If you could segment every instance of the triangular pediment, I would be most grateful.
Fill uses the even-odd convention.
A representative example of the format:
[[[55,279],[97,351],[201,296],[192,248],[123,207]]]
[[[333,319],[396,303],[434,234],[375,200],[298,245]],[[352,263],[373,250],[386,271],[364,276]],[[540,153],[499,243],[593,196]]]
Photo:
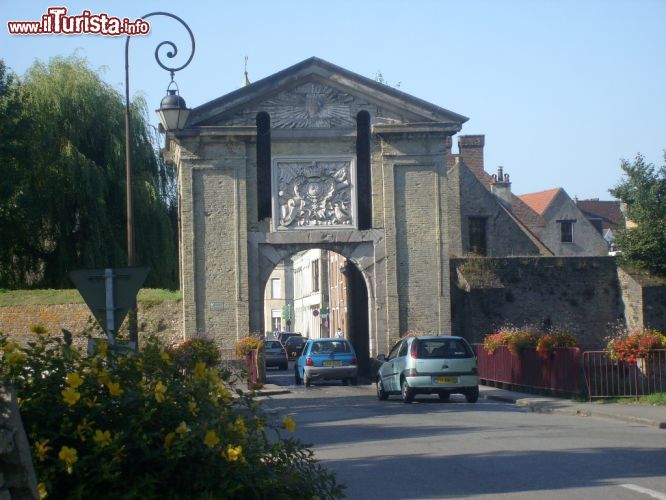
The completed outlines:
[[[310,58],[296,65],[193,109],[187,127],[208,126],[255,126],[257,113],[267,112],[271,119],[271,128],[328,128],[355,127],[358,111],[369,111],[373,124],[446,123],[459,130],[467,118],[360,75],[354,73],[317,58]]]

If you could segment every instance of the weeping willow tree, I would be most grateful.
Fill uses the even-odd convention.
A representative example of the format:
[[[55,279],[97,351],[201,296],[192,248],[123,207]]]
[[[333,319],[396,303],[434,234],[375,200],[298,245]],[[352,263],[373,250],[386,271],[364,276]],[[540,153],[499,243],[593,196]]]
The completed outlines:
[[[121,267],[127,264],[124,144],[124,106],[121,94],[103,81],[80,57],[54,58],[47,64],[36,62],[20,80],[7,72],[2,64],[0,73],[0,142],[9,145],[0,149],[0,287],[13,288],[37,287],[68,288],[72,286],[66,273],[74,268]],[[130,134],[133,170],[134,216],[137,263],[151,268],[146,286],[177,288],[176,206],[174,196],[175,172],[156,155],[156,138],[147,120],[146,103],[136,98],[132,104],[132,128]]]

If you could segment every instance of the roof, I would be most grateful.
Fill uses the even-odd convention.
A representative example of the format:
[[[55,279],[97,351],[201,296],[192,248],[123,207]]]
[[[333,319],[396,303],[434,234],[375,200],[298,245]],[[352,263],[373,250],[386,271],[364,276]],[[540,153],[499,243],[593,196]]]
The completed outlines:
[[[533,210],[541,216],[562,188],[553,188],[545,191],[520,195],[518,198],[526,204]]]
[[[625,219],[620,207],[620,201],[612,201],[614,200],[603,201],[596,199],[590,199],[588,200],[579,200],[576,202],[579,209],[589,218],[600,218],[602,221],[602,228],[605,230],[611,228],[625,227]]]
[[[407,110],[412,114],[421,118],[421,121],[456,123],[460,125],[468,120],[468,118],[410,95],[394,88],[355,73],[316,57],[312,57],[301,62],[204,104],[193,109],[188,120],[188,126],[215,125],[220,116],[226,116],[252,104],[275,96],[278,92],[291,88],[308,81],[326,82],[335,87],[345,89],[350,93],[360,94],[367,98],[376,100],[393,107]]]

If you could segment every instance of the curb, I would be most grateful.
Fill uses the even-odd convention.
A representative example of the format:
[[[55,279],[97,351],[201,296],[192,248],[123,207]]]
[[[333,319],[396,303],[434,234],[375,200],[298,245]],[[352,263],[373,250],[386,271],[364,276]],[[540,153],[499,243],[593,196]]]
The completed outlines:
[[[633,416],[601,411],[597,409],[584,409],[579,407],[563,408],[555,408],[551,407],[549,402],[541,401],[537,401],[523,400],[508,396],[496,395],[487,394],[482,396],[484,399],[501,401],[514,404],[519,407],[526,408],[535,413],[550,414],[559,414],[571,416],[586,417],[595,417],[612,419],[629,423],[636,423],[662,429],[666,429],[666,422],[644,417]]]

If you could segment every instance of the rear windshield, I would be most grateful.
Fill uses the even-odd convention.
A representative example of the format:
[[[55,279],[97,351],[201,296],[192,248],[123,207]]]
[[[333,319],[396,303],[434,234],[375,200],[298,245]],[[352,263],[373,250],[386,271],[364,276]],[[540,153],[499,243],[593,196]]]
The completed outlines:
[[[315,341],[312,346],[311,350],[311,354],[321,354],[334,352],[337,353],[350,353],[351,351],[349,343],[345,341],[337,341],[317,342]]]
[[[281,349],[282,347],[281,343],[278,341],[266,341],[265,344],[265,349]]]
[[[449,339],[443,338],[441,339],[416,339],[417,345],[418,358],[444,358],[448,359],[461,358],[468,358],[473,357],[473,353],[467,343],[461,339]]]
[[[290,337],[286,340],[285,344],[300,344],[305,343],[305,339],[304,339],[301,337],[293,336],[295,337]]]

